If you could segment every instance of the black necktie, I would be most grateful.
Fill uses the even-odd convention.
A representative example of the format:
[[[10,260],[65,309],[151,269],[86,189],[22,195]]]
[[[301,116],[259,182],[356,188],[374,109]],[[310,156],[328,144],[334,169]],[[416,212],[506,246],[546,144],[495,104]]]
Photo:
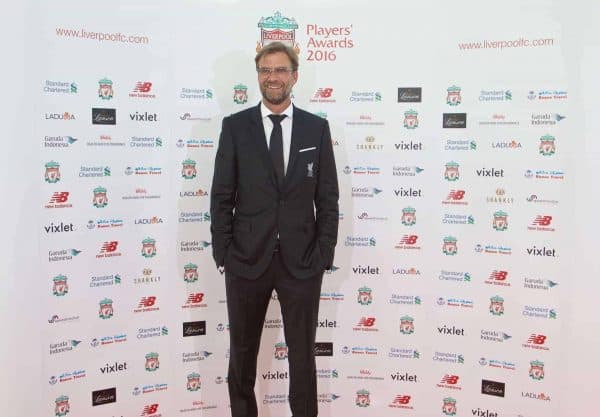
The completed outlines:
[[[271,158],[276,175],[279,186],[283,185],[284,176],[284,166],[283,139],[281,122],[287,115],[278,115],[272,114],[268,116],[271,120],[273,124],[273,127],[270,138],[269,149]]]

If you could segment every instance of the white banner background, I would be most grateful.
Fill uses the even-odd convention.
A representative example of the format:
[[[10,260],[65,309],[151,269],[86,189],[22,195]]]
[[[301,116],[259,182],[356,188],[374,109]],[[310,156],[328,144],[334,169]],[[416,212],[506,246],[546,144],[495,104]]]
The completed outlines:
[[[195,212],[200,220],[209,207],[208,197],[180,197],[187,191],[209,191],[214,153],[222,116],[259,102],[252,57],[260,34],[257,21],[278,11],[299,23],[295,33],[301,56],[300,78],[294,101],[302,108],[327,114],[336,146],[343,215],[334,272],[324,279],[321,320],[336,328],[319,328],[318,342],[333,342],[333,356],[317,358],[321,377],[336,371],[337,378],[320,378],[321,415],[442,415],[443,398],[455,397],[459,416],[477,415],[477,411],[524,417],[580,415],[595,409],[597,324],[593,297],[598,266],[592,261],[598,240],[595,210],[599,201],[595,181],[599,150],[593,103],[600,92],[598,48],[599,33],[592,20],[598,6],[564,6],[550,1],[506,2],[494,8],[471,1],[453,4],[431,1],[366,9],[360,2],[293,3],[229,2],[155,2],[94,6],[63,2],[14,6],[1,33],[11,65],[5,67],[7,134],[2,158],[5,232],[2,263],[3,361],[2,399],[15,416],[53,415],[56,398],[69,396],[70,416],[147,415],[227,415],[226,374],[226,319],[222,278],[214,270],[209,247],[201,251],[181,252],[182,242],[210,241],[209,222],[178,222],[183,213]],[[265,329],[256,396],[263,403],[287,392],[286,378],[267,379],[286,371],[286,362],[273,358],[274,345],[283,340],[279,329]],[[335,61],[310,61],[309,38],[327,39],[307,31],[309,27],[349,27],[353,48],[335,48]],[[458,43],[518,39],[555,39],[552,47],[460,50]],[[148,36],[148,45],[57,36],[56,28]],[[116,108],[117,125],[105,127],[91,124],[91,107]],[[566,179],[555,182],[524,178],[526,169],[564,170]],[[76,82],[77,94],[48,94],[42,89],[46,80]],[[467,112],[467,129],[442,129],[442,113]],[[559,312],[556,320],[523,317],[523,306],[548,306]],[[504,399],[480,394],[482,378],[507,383]],[[397,103],[398,87],[423,87],[421,103]],[[527,99],[529,91],[567,91],[568,100],[542,102]],[[69,263],[48,263],[48,251],[70,248],[83,251]],[[558,113],[567,117],[556,126],[531,126],[531,114]],[[512,101],[489,103],[478,101],[481,90],[511,90]],[[477,151],[449,152],[442,147],[449,138],[475,140]],[[462,209],[441,204],[451,189],[465,190],[469,205]],[[50,161],[59,161],[62,178],[56,185],[43,182],[43,165]],[[560,284],[547,292],[523,288],[524,277],[549,279]],[[557,154],[547,158],[538,154],[539,138],[547,133],[556,137]],[[552,215],[556,232],[527,231],[536,215]],[[206,336],[182,338],[182,322],[206,321]],[[117,402],[92,407],[91,392],[114,387]],[[54,192],[68,192],[72,209],[44,209]],[[511,246],[512,256],[477,254],[475,244]],[[44,148],[44,136],[67,136],[78,138],[65,149]],[[549,352],[521,347],[532,333],[547,335]],[[161,137],[163,147],[135,149],[129,146],[132,137]],[[439,281],[440,270],[470,272],[471,283]],[[52,279],[59,274],[68,275],[69,293],[62,297],[52,296]],[[461,180],[450,184],[443,179],[444,165],[451,160],[460,163]],[[508,213],[509,229],[500,233],[491,228],[493,213],[500,208]],[[113,81],[114,99],[104,101],[97,97],[98,81],[105,77]],[[91,206],[93,188],[106,186],[110,204],[101,209]],[[496,330],[513,336],[502,344],[480,341],[481,330]],[[508,271],[510,288],[484,284],[493,270]],[[441,222],[445,213],[472,215],[473,225],[446,225]],[[388,359],[392,347],[419,350],[419,360]],[[98,302],[105,297],[112,298],[115,314],[109,321],[98,318]],[[121,285],[92,288],[92,276],[121,275]],[[352,92],[379,92],[382,100],[374,103],[351,103]],[[464,364],[445,364],[431,360],[435,352],[462,354]],[[122,257],[96,258],[104,242],[117,241]],[[352,187],[376,187],[384,191],[372,199],[352,198]],[[80,178],[81,167],[110,167],[110,177]],[[443,237],[458,237],[459,254],[451,258],[441,252]],[[446,104],[446,89],[454,84],[461,88],[462,104],[453,108]],[[81,341],[73,351],[49,355],[49,345],[68,340]],[[504,297],[505,315],[496,318],[488,312],[490,296]],[[128,96],[139,82],[152,82],[153,99]],[[388,302],[392,294],[418,296],[422,304],[397,306]],[[544,361],[545,378],[538,382],[528,376],[531,359]],[[400,223],[402,209],[409,205],[417,210],[417,224],[411,228]],[[519,123],[518,127],[480,125],[496,113]],[[418,236],[419,251],[394,249],[405,234]],[[156,239],[157,255],[147,260],[139,254],[146,236]],[[424,168],[414,179],[392,176],[393,166]],[[192,181],[181,178],[182,160],[194,159],[198,174]],[[142,297],[155,297],[159,311],[133,313]],[[88,229],[89,220],[124,221],[116,230]],[[126,334],[127,343],[93,347],[93,339]],[[459,376],[461,391],[436,387],[445,374]],[[48,384],[52,376],[85,370],[84,379]],[[411,131],[403,127],[405,110],[418,110],[419,127]],[[376,246],[362,248],[345,246],[348,237],[375,238]],[[199,281],[183,282],[183,268],[189,261],[198,265]],[[248,86],[248,102],[240,106],[232,100],[235,84]],[[558,258],[526,256],[532,246],[554,248]],[[415,319],[415,334],[399,333],[400,317],[407,314]],[[515,201],[508,205],[486,203],[500,187]],[[380,168],[380,175],[344,174],[345,166]],[[287,414],[287,404],[261,404],[263,415]],[[182,87],[211,91],[201,99],[181,99]],[[402,199],[393,194],[402,187],[422,190],[422,198]],[[199,372],[203,384],[199,391],[185,390],[189,373]],[[439,306],[438,298],[471,301],[474,308]],[[358,288],[368,286],[374,299],[370,305],[357,304]],[[159,371],[145,371],[145,354],[159,353]],[[161,175],[126,175],[126,168],[160,168]],[[362,317],[375,319],[376,332],[354,331]],[[62,223],[76,230],[62,234],[45,233],[45,226]],[[207,307],[183,308],[190,295],[200,293]],[[414,267],[422,273],[418,278],[397,278],[393,271]],[[166,328],[155,338],[137,339],[140,328]],[[157,113],[158,122],[133,122],[129,114]],[[493,167],[506,175],[497,178],[477,177],[476,170]],[[316,90],[329,88],[335,102],[314,102]],[[355,406],[357,390],[369,390],[370,407]],[[396,151],[394,144],[422,142],[423,151]],[[410,396],[409,410],[389,407],[397,396]],[[47,120],[45,114],[75,113],[76,121]],[[529,195],[560,201],[554,206],[527,203]],[[516,140],[521,149],[492,149],[492,143]],[[106,376],[100,369],[117,362],[128,367]],[[442,335],[437,327],[464,329],[465,336]],[[136,389],[159,384],[167,390],[135,395]],[[351,126],[363,115],[385,125]],[[398,382],[390,377],[395,373],[415,375],[416,382]],[[382,150],[359,150],[369,135]],[[352,273],[358,266],[379,268],[380,274]],[[550,402],[522,397],[527,392],[550,395]],[[69,323],[47,323],[52,316],[80,318]],[[177,147],[178,140],[204,143],[202,148]],[[343,350],[378,349],[370,358]],[[266,317],[277,328],[276,301]],[[89,145],[101,141],[124,142],[124,147]],[[502,361],[515,370],[490,368],[493,360]],[[182,355],[192,353],[205,359],[185,363]],[[161,195],[160,199],[122,199],[142,195]],[[180,120],[184,113],[211,120]],[[164,222],[157,224],[135,224],[154,217]],[[154,282],[136,284],[136,279],[151,276]],[[362,213],[388,221],[358,219]],[[206,406],[206,411],[180,412]]]

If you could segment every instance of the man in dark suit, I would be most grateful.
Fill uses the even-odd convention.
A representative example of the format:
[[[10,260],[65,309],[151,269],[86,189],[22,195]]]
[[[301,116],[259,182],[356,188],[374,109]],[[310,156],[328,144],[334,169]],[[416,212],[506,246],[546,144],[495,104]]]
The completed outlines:
[[[324,270],[331,268],[336,244],[339,214],[337,174],[329,128],[327,121],[291,105],[290,93],[298,77],[298,55],[284,43],[275,42],[262,47],[255,59],[259,85],[263,98],[259,105],[224,118],[216,158],[211,194],[211,228],[214,260],[219,268],[224,268],[230,331],[230,353],[228,384],[233,417],[257,417],[257,406],[254,391],[259,345],[266,312],[273,289],[278,293],[288,351],[290,383],[289,402],[294,417],[317,417],[317,387],[314,349],[321,285]]]

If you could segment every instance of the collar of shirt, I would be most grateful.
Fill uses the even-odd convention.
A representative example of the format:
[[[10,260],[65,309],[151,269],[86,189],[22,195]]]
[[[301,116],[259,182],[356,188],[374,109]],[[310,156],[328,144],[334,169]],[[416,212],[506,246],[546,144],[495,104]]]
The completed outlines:
[[[264,124],[266,118],[270,121],[268,118],[269,115],[274,114],[261,100],[261,107],[260,105],[262,119]],[[291,121],[293,117],[293,105],[291,102],[290,104],[283,112],[279,113],[279,114],[283,115],[284,113],[287,117],[282,121],[284,122],[288,120],[288,119]]]
[[[287,172],[287,168],[288,164],[291,145],[292,123],[293,111],[293,106],[291,103],[281,114],[288,116],[281,121],[284,159],[284,172]],[[267,144],[269,148],[270,137],[273,129],[273,124],[271,120],[268,116],[274,113],[270,110],[261,101],[261,112],[264,131]]]

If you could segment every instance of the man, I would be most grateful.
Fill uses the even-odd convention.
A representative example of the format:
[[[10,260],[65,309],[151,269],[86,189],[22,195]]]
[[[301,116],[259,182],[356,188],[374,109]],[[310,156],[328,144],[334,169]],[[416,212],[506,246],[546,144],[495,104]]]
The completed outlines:
[[[214,260],[219,268],[224,268],[230,331],[230,355],[228,380],[232,417],[257,417],[257,406],[254,391],[259,345],[266,312],[273,289],[278,293],[288,351],[290,382],[289,402],[294,417],[317,417],[317,388],[314,349],[321,285],[324,270],[332,267],[339,217],[337,176],[328,122],[292,105],[290,95],[298,77],[298,58],[293,49],[277,41],[262,47],[255,58],[259,86],[263,98],[259,105],[224,118],[216,158],[211,194],[211,228]]]

